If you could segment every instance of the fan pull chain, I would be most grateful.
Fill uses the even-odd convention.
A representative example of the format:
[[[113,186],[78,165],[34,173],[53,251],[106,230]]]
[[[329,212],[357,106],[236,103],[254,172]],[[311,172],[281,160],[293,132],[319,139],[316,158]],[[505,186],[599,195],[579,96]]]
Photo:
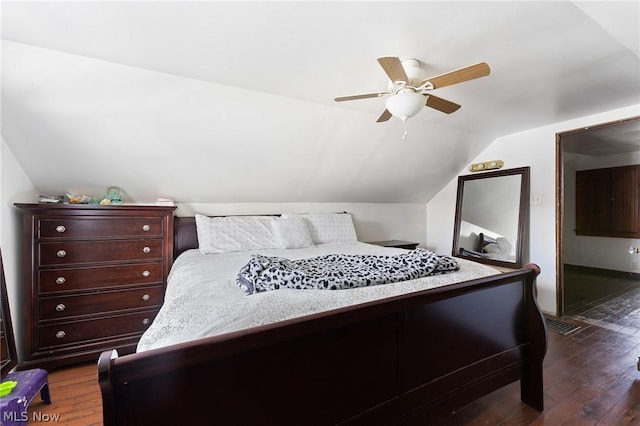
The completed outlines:
[[[402,140],[405,141],[407,137],[408,133],[406,122],[404,124],[404,131],[402,136]]]

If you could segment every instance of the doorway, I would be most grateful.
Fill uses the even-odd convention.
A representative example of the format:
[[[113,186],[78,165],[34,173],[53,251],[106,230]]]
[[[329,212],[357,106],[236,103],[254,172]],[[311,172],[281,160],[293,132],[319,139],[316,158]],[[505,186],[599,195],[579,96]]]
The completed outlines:
[[[556,246],[557,297],[556,302],[558,316],[568,315],[595,321],[608,319],[626,324],[621,318],[630,313],[639,318],[627,318],[637,324],[640,319],[640,269],[634,270],[640,263],[640,254],[630,255],[628,251],[631,245],[639,246],[640,242],[637,238],[580,237],[575,235],[575,170],[606,168],[640,163],[640,116],[563,132],[556,135]]]

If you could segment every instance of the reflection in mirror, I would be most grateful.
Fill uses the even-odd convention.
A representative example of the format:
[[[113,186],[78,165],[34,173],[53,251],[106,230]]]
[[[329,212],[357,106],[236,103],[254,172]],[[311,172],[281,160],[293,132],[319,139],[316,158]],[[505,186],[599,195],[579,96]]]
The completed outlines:
[[[480,174],[459,176],[454,230],[453,255],[482,263],[517,268],[522,267],[522,261],[524,242],[524,231],[528,214],[529,188],[529,167],[524,167]]]
[[[2,255],[0,251],[0,295],[2,311],[0,317],[0,367],[1,377],[4,378],[18,363],[17,355],[9,308],[4,271],[2,261]]]

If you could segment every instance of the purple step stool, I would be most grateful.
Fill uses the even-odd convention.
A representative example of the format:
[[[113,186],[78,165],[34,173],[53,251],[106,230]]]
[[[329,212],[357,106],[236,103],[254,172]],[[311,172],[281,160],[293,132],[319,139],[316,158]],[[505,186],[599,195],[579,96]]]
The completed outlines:
[[[27,409],[29,404],[39,392],[43,401],[47,404],[51,403],[49,391],[47,371],[40,369],[28,369],[30,370],[17,371],[7,374],[3,381],[15,381],[18,383],[9,394],[0,398],[0,426],[26,425],[28,418],[28,414]]]

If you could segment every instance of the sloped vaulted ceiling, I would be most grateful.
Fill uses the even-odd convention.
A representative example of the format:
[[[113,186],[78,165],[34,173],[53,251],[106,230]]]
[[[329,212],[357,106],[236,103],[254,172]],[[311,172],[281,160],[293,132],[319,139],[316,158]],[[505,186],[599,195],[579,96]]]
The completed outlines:
[[[640,87],[638,2],[301,2],[48,2],[2,2],[2,136],[40,193],[72,193],[101,194],[108,185],[120,185],[132,201],[151,201],[161,195],[185,202],[426,202],[488,144],[501,135],[639,103]],[[431,76],[482,61],[491,65],[491,76],[437,90],[433,93],[462,105],[459,111],[449,116],[427,108],[404,124],[395,118],[385,123],[374,122],[385,107],[381,98],[335,104],[333,97],[386,89],[386,78],[375,58],[385,55],[419,59]]]

